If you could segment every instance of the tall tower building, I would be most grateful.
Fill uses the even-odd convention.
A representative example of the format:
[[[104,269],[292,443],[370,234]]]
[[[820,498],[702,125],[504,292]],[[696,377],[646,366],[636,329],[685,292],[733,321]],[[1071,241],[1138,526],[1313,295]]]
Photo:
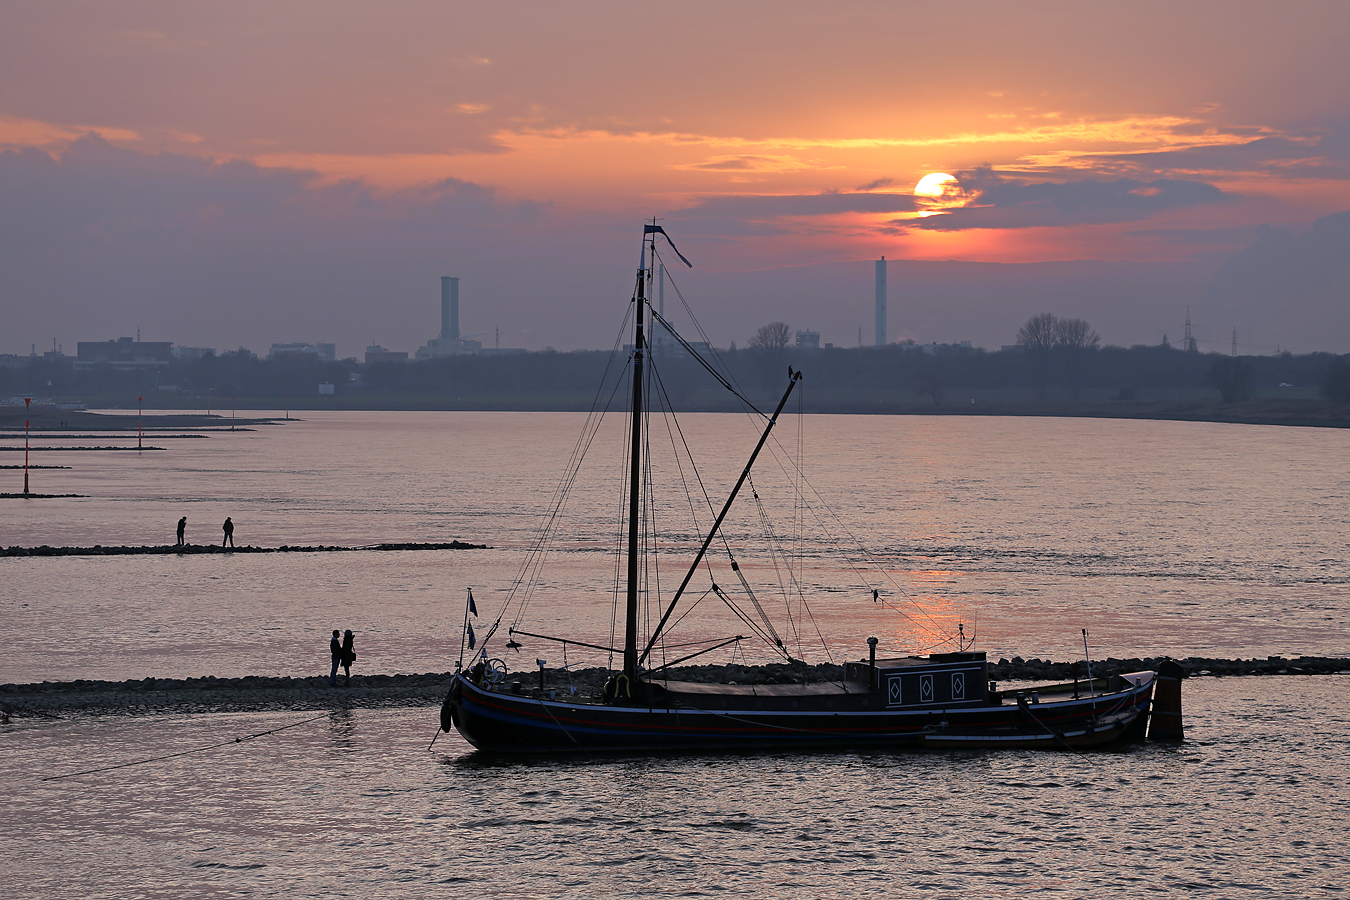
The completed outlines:
[[[460,338],[459,319],[459,277],[441,276],[441,289],[442,321],[440,337],[443,340],[454,340]]]
[[[885,346],[887,342],[887,272],[885,256],[875,262],[875,302],[876,306],[875,337],[876,346]]]
[[[462,337],[459,320],[459,277],[441,276],[441,328],[439,336],[431,339],[423,346],[416,351],[416,359],[421,360],[466,354],[476,354],[482,350],[480,342]]]

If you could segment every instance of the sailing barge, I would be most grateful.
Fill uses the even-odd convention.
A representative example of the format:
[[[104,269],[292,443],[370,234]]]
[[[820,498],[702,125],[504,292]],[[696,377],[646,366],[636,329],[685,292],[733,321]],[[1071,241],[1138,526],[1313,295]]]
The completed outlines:
[[[647,484],[644,396],[650,396],[647,318],[655,319],[693,358],[699,355],[649,302],[658,270],[658,235],[686,263],[660,225],[644,225],[642,257],[634,290],[627,456],[626,581],[622,588],[624,633],[621,648],[535,634],[511,626],[506,647],[519,651],[519,637],[542,638],[623,657],[613,676],[595,696],[559,695],[509,676],[506,664],[488,650],[502,620],[500,615],[477,646],[468,611],[465,615],[466,643],[474,655],[460,665],[441,711],[441,729],[457,729],[472,746],[493,754],[638,753],[887,748],[1086,748],[1103,746],[1142,736],[1153,696],[1155,672],[1144,671],[1055,688],[1002,693],[989,681],[986,654],[971,650],[960,636],[955,651],[877,659],[877,638],[869,638],[869,658],[845,664],[843,679],[826,683],[769,685],[705,684],[670,680],[668,669],[690,656],[654,667],[651,657],[697,573],[708,571],[707,554],[802,375],[789,367],[787,386],[739,478],[702,540],[678,589],[666,600],[657,624],[641,640],[639,598],[656,594],[645,580],[644,556],[653,545],[643,531]],[[736,389],[705,360],[698,360],[728,390]],[[750,588],[733,558],[729,565],[749,593]],[[725,593],[714,583],[709,588],[726,602]]]
[[[1155,677],[1151,671],[1114,676],[1107,691],[1060,696],[1046,690],[1019,691],[1008,697],[989,686],[985,653],[965,652],[847,664],[847,677],[841,682],[785,685],[731,685],[638,679],[634,696],[555,699],[556,695],[499,678],[490,661],[458,675],[442,708],[442,729],[454,727],[477,749],[495,753],[617,752],[650,753],[689,751],[845,749],[923,747],[950,748],[1089,748],[1143,736]]]

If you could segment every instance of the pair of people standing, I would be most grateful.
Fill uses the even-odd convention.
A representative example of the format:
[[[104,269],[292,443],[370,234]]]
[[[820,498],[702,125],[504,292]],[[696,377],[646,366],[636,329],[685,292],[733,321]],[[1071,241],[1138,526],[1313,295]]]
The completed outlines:
[[[356,655],[354,649],[354,634],[349,628],[341,636],[338,630],[333,630],[330,642],[330,651],[332,659],[332,665],[330,673],[330,686],[335,686],[339,665],[344,669],[344,685],[350,684],[350,666],[356,661]]]
[[[230,547],[234,547],[234,541],[233,537],[234,527],[231,517],[227,517],[222,526],[223,534],[222,547],[226,547],[227,541]],[[184,516],[178,521],[176,534],[177,538],[177,546],[185,546],[185,531],[188,517]]]

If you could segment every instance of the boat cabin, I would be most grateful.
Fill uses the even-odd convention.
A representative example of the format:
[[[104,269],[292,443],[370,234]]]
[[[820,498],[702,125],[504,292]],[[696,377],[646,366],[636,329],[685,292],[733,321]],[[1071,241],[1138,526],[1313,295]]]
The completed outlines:
[[[866,685],[869,689],[884,693],[887,708],[939,706],[983,706],[989,703],[987,661],[985,652],[954,652],[845,663],[845,680]]]

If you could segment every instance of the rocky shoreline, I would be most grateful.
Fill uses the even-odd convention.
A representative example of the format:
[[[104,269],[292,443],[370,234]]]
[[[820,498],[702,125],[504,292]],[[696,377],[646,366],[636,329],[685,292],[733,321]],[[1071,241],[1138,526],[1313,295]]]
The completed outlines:
[[[0,685],[0,707],[14,718],[65,718],[75,715],[309,710],[438,705],[448,689],[453,672],[438,673],[353,676],[349,685],[329,686],[327,677],[249,676],[234,678],[141,679],[118,682],[86,680]],[[670,670],[671,679],[704,683],[777,684],[835,681],[843,677],[842,665],[796,663],[790,664],[689,666]],[[1329,657],[1226,659],[1192,657],[1176,661],[1188,677],[1202,677],[1333,674],[1350,671],[1350,659]],[[1016,658],[989,663],[991,680],[1022,683],[1071,680],[1073,663]],[[592,667],[574,672],[545,670],[545,686],[564,692],[573,687],[585,695],[599,690],[610,671]],[[1092,662],[1094,677],[1153,669],[1166,657],[1119,659],[1109,658]],[[507,678],[533,688],[538,683],[538,670],[512,672]]]
[[[466,550],[487,549],[487,545],[467,543],[456,540],[445,543],[386,543],[356,547],[331,545],[283,546],[272,548],[247,545],[227,548],[212,544],[106,546],[98,545],[91,547],[53,547],[45,545],[29,548],[15,546],[7,548],[0,547],[0,557],[116,556],[127,555],[180,555],[238,553],[344,552],[373,551]]]

